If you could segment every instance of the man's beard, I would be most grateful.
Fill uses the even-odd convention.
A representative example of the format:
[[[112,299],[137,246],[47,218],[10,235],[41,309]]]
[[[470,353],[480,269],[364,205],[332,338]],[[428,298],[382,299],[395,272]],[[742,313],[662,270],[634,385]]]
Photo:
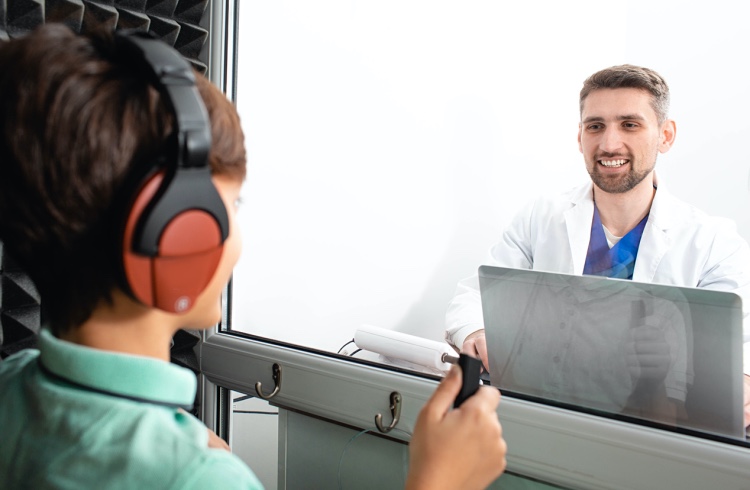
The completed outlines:
[[[656,156],[655,154],[653,164],[649,167],[639,172],[635,170],[632,159],[629,159],[629,168],[627,173],[619,175],[605,175],[600,172],[600,164],[597,162],[601,159],[608,159],[608,157],[597,157],[594,161],[593,168],[588,172],[594,184],[602,190],[608,193],[616,194],[628,192],[639,184],[654,170],[656,162]]]

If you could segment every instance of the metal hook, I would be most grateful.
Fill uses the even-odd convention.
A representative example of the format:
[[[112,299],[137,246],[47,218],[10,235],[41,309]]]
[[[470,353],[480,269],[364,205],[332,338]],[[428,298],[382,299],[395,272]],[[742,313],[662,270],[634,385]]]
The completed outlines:
[[[272,368],[273,370],[272,377],[274,381],[275,385],[274,389],[270,394],[266,395],[262,392],[262,385],[260,381],[256,382],[255,387],[256,392],[260,398],[265,400],[269,400],[278,394],[281,388],[282,377],[281,368],[277,363],[274,363]]]
[[[383,427],[382,420],[382,416],[379,412],[375,417],[375,424],[379,431],[383,433],[388,433],[398,424],[400,417],[402,396],[397,392],[392,392],[390,395],[390,399],[391,403],[390,408],[392,416],[392,423],[387,427]]]

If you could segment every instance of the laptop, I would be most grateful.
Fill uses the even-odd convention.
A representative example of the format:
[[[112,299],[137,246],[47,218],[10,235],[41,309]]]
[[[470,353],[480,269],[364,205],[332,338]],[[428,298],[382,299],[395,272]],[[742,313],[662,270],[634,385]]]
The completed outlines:
[[[488,353],[490,383],[506,392],[539,401],[596,413],[620,415],[731,438],[745,439],[743,412],[742,306],[740,297],[734,293],[636,282],[597,276],[584,276],[481,265],[478,272]]]

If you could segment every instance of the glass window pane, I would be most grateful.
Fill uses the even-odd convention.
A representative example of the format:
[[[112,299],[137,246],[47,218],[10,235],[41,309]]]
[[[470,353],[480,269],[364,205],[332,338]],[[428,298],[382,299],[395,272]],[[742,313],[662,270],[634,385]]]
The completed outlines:
[[[308,348],[386,363],[420,373],[435,374],[433,368],[407,359],[384,358],[350,343],[362,325],[371,325],[444,344],[445,311],[459,281],[474,274],[509,221],[532,196],[560,191],[588,180],[576,140],[579,116],[578,95],[583,79],[596,70],[628,60],[654,68],[668,79],[672,94],[671,116],[679,122],[679,139],[670,153],[659,157],[658,176],[674,194],[710,214],[733,218],[744,237],[750,237],[750,203],[747,198],[747,165],[737,164],[736,151],[725,143],[727,127],[737,135],[750,132],[750,122],[738,108],[750,106],[750,95],[742,84],[748,78],[733,46],[747,46],[750,36],[738,16],[725,15],[737,6],[698,10],[677,1],[660,0],[601,5],[594,9],[582,2],[573,17],[570,4],[548,1],[524,2],[444,3],[401,0],[377,2],[241,2],[237,43],[237,103],[247,138],[249,164],[240,219],[246,248],[233,279],[230,329]],[[591,25],[606,25],[612,18],[639,19],[620,26],[622,35],[592,43]],[[675,45],[673,56],[662,56],[653,46],[654,31]],[[685,24],[722,27],[698,41]],[[722,90],[701,96],[720,73]],[[692,376],[699,376],[701,358],[693,356]],[[688,334],[675,342],[688,345]],[[722,120],[721,128],[704,122]],[[682,382],[689,384],[687,364]]]

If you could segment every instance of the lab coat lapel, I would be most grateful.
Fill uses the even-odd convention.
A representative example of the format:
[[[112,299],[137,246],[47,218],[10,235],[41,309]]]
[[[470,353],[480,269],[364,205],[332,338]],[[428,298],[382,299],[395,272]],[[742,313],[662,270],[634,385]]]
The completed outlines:
[[[673,225],[678,221],[679,217],[672,197],[663,186],[659,186],[654,198],[647,223],[640,244],[634,271],[633,280],[640,282],[653,282],[659,264],[666,253],[672,247],[672,242],[667,233],[667,224]]]
[[[592,184],[588,183],[587,185],[580,188],[571,196],[571,208],[564,213],[564,217],[566,225],[572,261],[572,269],[570,273],[581,275],[583,272],[588,248],[594,208]]]

